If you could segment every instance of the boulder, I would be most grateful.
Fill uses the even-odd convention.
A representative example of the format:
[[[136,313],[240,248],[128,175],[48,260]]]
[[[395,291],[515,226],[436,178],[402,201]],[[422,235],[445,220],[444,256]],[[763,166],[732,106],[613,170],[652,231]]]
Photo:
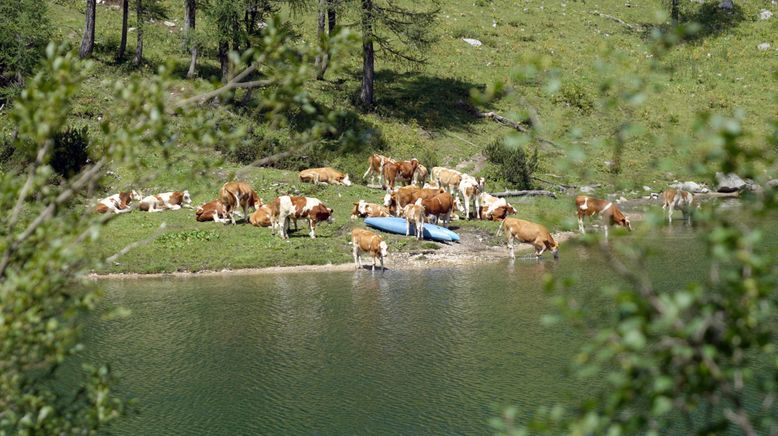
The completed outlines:
[[[725,174],[718,171],[715,176],[717,183],[717,192],[722,192],[726,193],[739,191],[745,188],[747,184],[744,180],[735,174],[731,173]]]
[[[471,45],[471,46],[478,47],[482,45],[482,42],[476,39],[468,38],[462,38],[463,41]]]
[[[758,49],[762,51],[766,51],[770,49],[771,45],[769,43],[765,42],[764,43],[760,43],[757,47]]]
[[[687,191],[693,193],[706,193],[711,192],[706,185],[691,181],[681,182],[676,182],[669,185],[673,188],[682,190]]]
[[[760,11],[759,15],[759,19],[762,20],[766,20],[770,19],[773,15],[773,14],[770,10],[764,9]]]
[[[772,189],[778,189],[778,179],[771,179],[766,183],[766,187]]]

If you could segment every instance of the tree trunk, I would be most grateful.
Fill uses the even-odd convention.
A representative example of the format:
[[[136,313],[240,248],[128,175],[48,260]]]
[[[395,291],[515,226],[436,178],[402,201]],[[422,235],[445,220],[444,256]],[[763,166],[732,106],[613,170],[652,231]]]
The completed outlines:
[[[228,70],[229,64],[228,54],[229,46],[229,42],[226,40],[220,40],[218,46],[218,56],[220,63],[222,77],[222,81],[226,83],[227,81],[229,69]]]
[[[361,85],[360,101],[363,109],[368,111],[372,109],[374,102],[374,58],[373,35],[373,5],[372,0],[362,0],[362,10],[363,70],[362,87]]]
[[[196,74],[197,44],[192,39],[192,32],[194,31],[196,23],[196,0],[185,0],[185,7],[184,30],[187,42],[188,43],[191,55],[191,60],[188,72],[187,73],[187,78],[193,78]]]
[[[85,23],[85,28],[79,52],[79,57],[84,58],[91,56],[94,48],[95,27],[96,13],[96,0],[86,0]]]
[[[680,0],[671,0],[671,17],[673,22],[676,23],[679,21],[680,17],[679,6]]]
[[[122,0],[122,19],[121,36],[120,43],[116,57],[117,61],[122,60],[125,56],[127,41],[128,24],[129,6],[129,0]]]
[[[329,35],[333,35],[337,24],[337,19],[335,5],[334,0],[326,0],[327,6],[328,25]]]
[[[328,6],[328,0],[319,0],[317,27],[317,35],[321,44],[324,41],[326,28],[325,29]],[[324,76],[328,67],[329,56],[326,50],[325,50],[316,56],[316,68],[317,72],[316,77],[317,80],[324,80]]]
[[[136,0],[137,30],[136,28],[137,36],[137,42],[135,56],[133,62],[136,66],[141,64],[143,56],[143,13],[142,0]]]

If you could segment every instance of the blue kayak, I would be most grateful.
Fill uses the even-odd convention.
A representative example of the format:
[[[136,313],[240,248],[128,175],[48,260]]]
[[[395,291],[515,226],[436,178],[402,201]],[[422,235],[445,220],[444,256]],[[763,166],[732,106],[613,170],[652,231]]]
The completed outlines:
[[[386,232],[405,235],[406,229],[406,219],[397,217],[380,217],[378,218],[366,218],[364,221],[366,225]],[[457,233],[440,226],[424,223],[423,239],[444,242],[459,241],[460,237]],[[411,226],[411,235],[415,235],[415,227]]]

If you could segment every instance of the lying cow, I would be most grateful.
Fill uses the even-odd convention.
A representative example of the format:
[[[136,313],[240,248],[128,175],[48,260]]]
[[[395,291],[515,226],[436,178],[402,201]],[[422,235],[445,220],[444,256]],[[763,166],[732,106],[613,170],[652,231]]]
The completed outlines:
[[[406,205],[403,209],[403,215],[406,220],[406,236],[410,236],[410,230],[412,224],[414,226],[416,238],[420,241],[423,237],[423,231],[426,212],[420,197],[415,203]]]
[[[464,203],[465,215],[468,221],[470,218],[470,206],[471,200],[473,201],[476,214],[476,218],[481,219],[480,210],[480,195],[484,190],[485,179],[482,177],[479,179],[463,173],[458,189],[462,194]]]
[[[514,247],[514,241],[531,244],[535,249],[535,255],[539,258],[543,253],[547,249],[551,251],[556,259],[559,259],[558,248],[558,244],[545,227],[539,224],[528,221],[512,218],[507,218],[503,221],[502,226],[506,233],[511,258],[515,258]]]
[[[480,213],[480,218],[484,220],[501,221],[505,219],[508,215],[517,213],[516,209],[503,198],[493,196],[483,191],[479,196],[481,208]]]
[[[373,180],[377,177],[382,183],[383,179],[383,168],[386,162],[394,163],[397,162],[393,159],[376,153],[371,155],[368,159],[368,168],[362,177],[367,180],[368,176]]]
[[[351,182],[348,175],[340,172],[330,167],[325,167],[321,168],[315,168],[303,170],[299,173],[299,177],[302,182],[305,182],[317,184],[327,184],[351,186]]]
[[[428,217],[428,221],[434,222],[435,224],[439,223],[447,227],[451,219],[452,213],[456,210],[461,210],[461,209],[458,199],[454,199],[452,195],[447,192],[442,192],[430,198],[419,198],[425,211],[425,216]]]
[[[386,217],[390,216],[389,210],[388,208],[378,204],[365,202],[363,199],[358,202],[353,203],[353,207],[351,217],[352,220],[357,218],[376,217]]]
[[[272,211],[270,206],[266,205],[263,205],[257,208],[255,212],[250,215],[249,220],[252,225],[259,227],[269,227],[272,225],[271,218]]]
[[[359,228],[352,229],[352,237],[353,255],[356,269],[362,268],[360,253],[370,253],[373,261],[372,268],[374,272],[376,264],[376,257],[380,260],[382,272],[384,269],[384,259],[388,253],[388,246],[381,236],[368,230]]]
[[[662,208],[667,211],[668,222],[672,224],[672,216],[675,208],[682,210],[684,220],[688,220],[691,221],[691,214],[694,203],[694,195],[690,192],[669,188],[662,193],[663,204]]]
[[[256,209],[262,206],[263,202],[256,192],[246,182],[227,182],[221,188],[219,194],[219,199],[225,207],[227,215],[233,225],[236,224],[234,213],[237,208],[242,208],[244,221],[248,221],[249,216],[248,211],[250,207]]]
[[[197,222],[202,222],[213,221],[219,223],[224,223],[228,222],[226,209],[219,199],[215,199],[202,205],[198,206],[195,212]]]
[[[166,210],[177,210],[183,207],[192,208],[189,192],[187,190],[183,191],[175,191],[146,196],[139,204],[139,210],[150,212],[160,212]]]
[[[388,186],[390,189],[394,189],[396,182],[403,182],[410,183],[413,179],[419,164],[418,160],[414,158],[409,161],[385,162],[383,169],[384,183],[384,188]]]
[[[94,209],[98,213],[107,213],[109,212],[117,214],[122,213],[126,213],[131,211],[130,204],[133,200],[138,200],[142,197],[138,192],[134,190],[130,192],[121,192],[110,196],[100,200]]]
[[[309,234],[311,238],[315,238],[315,228],[317,223],[325,221],[331,223],[333,222],[333,210],[327,207],[318,199],[310,197],[301,197],[284,195],[276,198],[270,207],[271,211],[271,227],[284,239],[288,239],[288,233],[289,221],[304,218],[308,220],[310,230]]]
[[[581,233],[585,233],[583,218],[587,216],[592,217],[598,214],[601,216],[604,225],[606,239],[608,236],[608,228],[612,225],[619,225],[631,231],[632,229],[629,218],[624,215],[618,206],[609,201],[595,198],[583,195],[580,195],[575,198],[579,228]]]

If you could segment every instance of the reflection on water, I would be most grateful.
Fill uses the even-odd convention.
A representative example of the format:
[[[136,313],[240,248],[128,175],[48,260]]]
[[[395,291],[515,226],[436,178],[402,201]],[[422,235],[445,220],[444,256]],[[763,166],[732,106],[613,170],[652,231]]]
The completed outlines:
[[[566,327],[544,327],[538,320],[552,309],[543,288],[545,274],[574,275],[587,284],[574,290],[583,298],[596,301],[598,294],[591,284],[610,284],[614,277],[599,260],[582,247],[563,246],[560,259],[502,261],[491,264],[412,271],[316,273],[109,282],[106,306],[123,305],[134,312],[129,319],[111,322],[92,320],[86,329],[89,359],[111,362],[118,376],[120,393],[140,400],[141,414],[124,419],[114,430],[123,434],[347,433],[488,433],[487,420],[510,403],[530,412],[543,404],[574,398],[583,387],[568,374],[568,364],[583,335]],[[652,268],[663,273],[658,277],[665,286],[678,286],[701,273],[699,246],[684,237],[689,231],[679,226],[663,245],[674,255],[654,258]]]

